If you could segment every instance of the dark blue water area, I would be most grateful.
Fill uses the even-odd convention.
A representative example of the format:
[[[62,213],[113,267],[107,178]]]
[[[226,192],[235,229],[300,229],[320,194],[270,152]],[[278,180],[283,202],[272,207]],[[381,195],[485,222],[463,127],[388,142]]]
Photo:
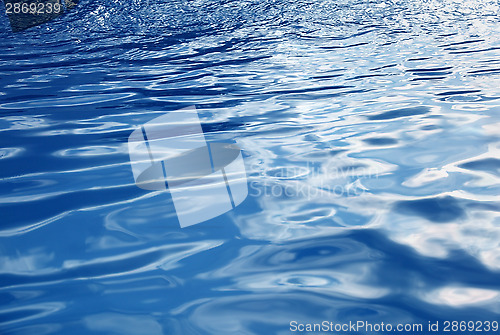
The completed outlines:
[[[82,0],[75,9],[47,23],[14,33],[2,8],[0,20],[0,334],[298,334],[496,334],[500,311],[500,4],[491,0],[452,1],[264,0],[169,0]],[[170,192],[137,188],[131,168],[127,139],[136,128],[160,116],[191,106],[195,107],[208,141],[235,141],[242,150],[249,196],[233,210],[204,222],[181,229]],[[372,324],[423,325],[423,330],[391,331],[365,328],[343,331],[307,331],[306,325],[325,321],[340,324],[360,321]],[[446,321],[465,321],[466,329],[446,327]],[[438,323],[438,331],[428,332],[428,324]]]

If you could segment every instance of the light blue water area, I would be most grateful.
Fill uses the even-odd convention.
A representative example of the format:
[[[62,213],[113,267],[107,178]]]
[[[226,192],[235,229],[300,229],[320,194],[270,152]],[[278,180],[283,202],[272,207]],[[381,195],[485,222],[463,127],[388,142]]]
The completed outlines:
[[[82,0],[74,10],[48,23],[13,34],[4,14],[0,18],[0,334],[292,334],[289,322],[318,323],[323,321],[424,324],[438,322],[443,335],[445,321],[500,321],[500,4],[493,0],[392,1],[184,0]],[[249,188],[248,198],[232,212],[181,230],[169,192],[142,190],[134,184],[126,140],[135,128],[159,116],[189,106],[196,106],[207,139],[237,142],[243,153]],[[384,334],[366,329],[339,334]],[[474,327],[460,334],[478,334]]]

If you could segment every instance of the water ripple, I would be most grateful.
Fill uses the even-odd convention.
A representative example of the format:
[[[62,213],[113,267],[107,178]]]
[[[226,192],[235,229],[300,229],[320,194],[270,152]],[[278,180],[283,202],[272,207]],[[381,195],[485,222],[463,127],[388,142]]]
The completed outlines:
[[[286,334],[291,320],[311,323],[325,320],[405,323],[460,319],[467,320],[498,319],[500,252],[500,84],[500,7],[497,0],[364,1],[214,0],[178,1],[105,0],[96,2],[82,1],[75,9],[43,25],[13,34],[5,16],[0,18],[0,296],[0,332],[8,334],[87,334],[91,333],[170,334]],[[236,140],[243,152],[250,196],[233,211],[193,227],[181,230],[169,192],[147,192],[136,187],[130,169],[127,140],[133,129],[166,112],[196,105],[207,141]]]

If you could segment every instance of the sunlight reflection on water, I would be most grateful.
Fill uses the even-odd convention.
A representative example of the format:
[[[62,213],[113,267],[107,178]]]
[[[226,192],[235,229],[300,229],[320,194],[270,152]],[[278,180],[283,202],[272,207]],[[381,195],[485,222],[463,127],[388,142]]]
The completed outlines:
[[[19,33],[1,30],[0,71],[0,297],[2,301],[0,331],[9,334],[145,334],[287,334],[290,321],[316,322],[324,320],[386,322],[393,323],[459,319],[477,320],[498,318],[500,255],[500,70],[500,9],[497,1],[307,1],[161,1],[106,1],[81,3],[73,12],[42,26]],[[126,148],[127,139],[134,128],[165,113],[195,104],[208,140],[235,140],[243,150],[250,194],[245,202],[227,214],[190,228],[179,229],[170,194],[135,188]]]

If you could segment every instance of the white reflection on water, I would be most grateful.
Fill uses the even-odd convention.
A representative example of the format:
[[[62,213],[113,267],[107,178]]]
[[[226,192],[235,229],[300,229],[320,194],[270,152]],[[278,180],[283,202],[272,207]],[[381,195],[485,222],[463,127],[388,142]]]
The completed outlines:
[[[113,101],[116,100],[129,98],[133,96],[133,93],[117,93],[113,94],[107,94],[71,96],[61,98],[41,99],[31,99],[23,101],[5,103],[0,105],[0,109],[27,109],[31,108],[35,109],[46,108],[51,108],[66,107],[88,105]]]
[[[347,267],[339,268],[334,271],[316,269],[309,271],[285,272],[279,272],[270,271],[257,275],[241,276],[237,278],[235,284],[221,289],[237,289],[250,290],[263,293],[266,292],[282,293],[288,291],[306,291],[310,293],[315,293],[347,298],[354,298],[371,299],[383,297],[391,291],[387,288],[377,287],[372,283],[367,280],[371,273],[369,266],[359,264],[355,267]]]
[[[0,159],[5,159],[14,157],[20,155],[26,149],[22,148],[7,148],[5,147],[0,149]]]
[[[480,288],[460,286],[448,286],[424,293],[423,297],[427,301],[433,304],[443,305],[447,305],[455,307],[465,307],[471,305],[478,305],[489,308],[493,308],[496,312],[500,311],[498,304],[500,301],[500,291]]]
[[[5,116],[0,119],[0,132],[10,131],[15,130],[32,130],[38,128],[44,128],[50,126],[55,123],[49,120],[46,115],[34,115],[30,116],[20,115],[13,116]]]
[[[103,257],[90,260],[65,260],[62,265],[62,269],[66,270],[91,269],[95,267],[101,269],[96,272],[91,270],[88,278],[99,278],[116,277],[150,271],[160,268],[164,270],[170,270],[180,266],[179,261],[196,254],[204,250],[208,250],[218,246],[223,242],[219,241],[203,241],[198,242],[170,245],[150,248],[109,257]],[[105,268],[109,266],[119,266],[120,270],[117,270],[112,273],[107,273]],[[147,262],[139,262],[138,266],[133,265],[132,259],[142,260]]]
[[[0,256],[0,274],[23,275],[28,275],[36,273],[41,275],[55,271],[56,269],[50,265],[54,258],[54,253],[47,253],[42,246],[31,250],[23,254],[18,252],[17,256],[9,255]]]
[[[40,303],[35,303],[18,307],[10,308],[3,309],[2,312],[7,313],[21,313],[28,309],[29,311],[28,315],[23,317],[18,318],[12,321],[2,323],[5,325],[22,325],[23,323],[28,324],[40,318],[48,317],[61,311],[68,307],[67,306],[66,302],[47,301]],[[32,327],[37,333],[39,330],[41,334],[46,334],[50,332],[40,331],[47,328],[51,331],[58,330],[60,327],[56,325],[41,325]],[[27,329],[32,328],[30,327],[26,327]],[[42,329],[35,329],[39,327]]]
[[[124,315],[117,313],[100,313],[98,314],[91,314],[83,318],[83,322],[89,331],[110,333],[117,334],[144,335],[144,334],[153,335],[163,335],[165,333],[161,325],[154,317],[147,315]]]

